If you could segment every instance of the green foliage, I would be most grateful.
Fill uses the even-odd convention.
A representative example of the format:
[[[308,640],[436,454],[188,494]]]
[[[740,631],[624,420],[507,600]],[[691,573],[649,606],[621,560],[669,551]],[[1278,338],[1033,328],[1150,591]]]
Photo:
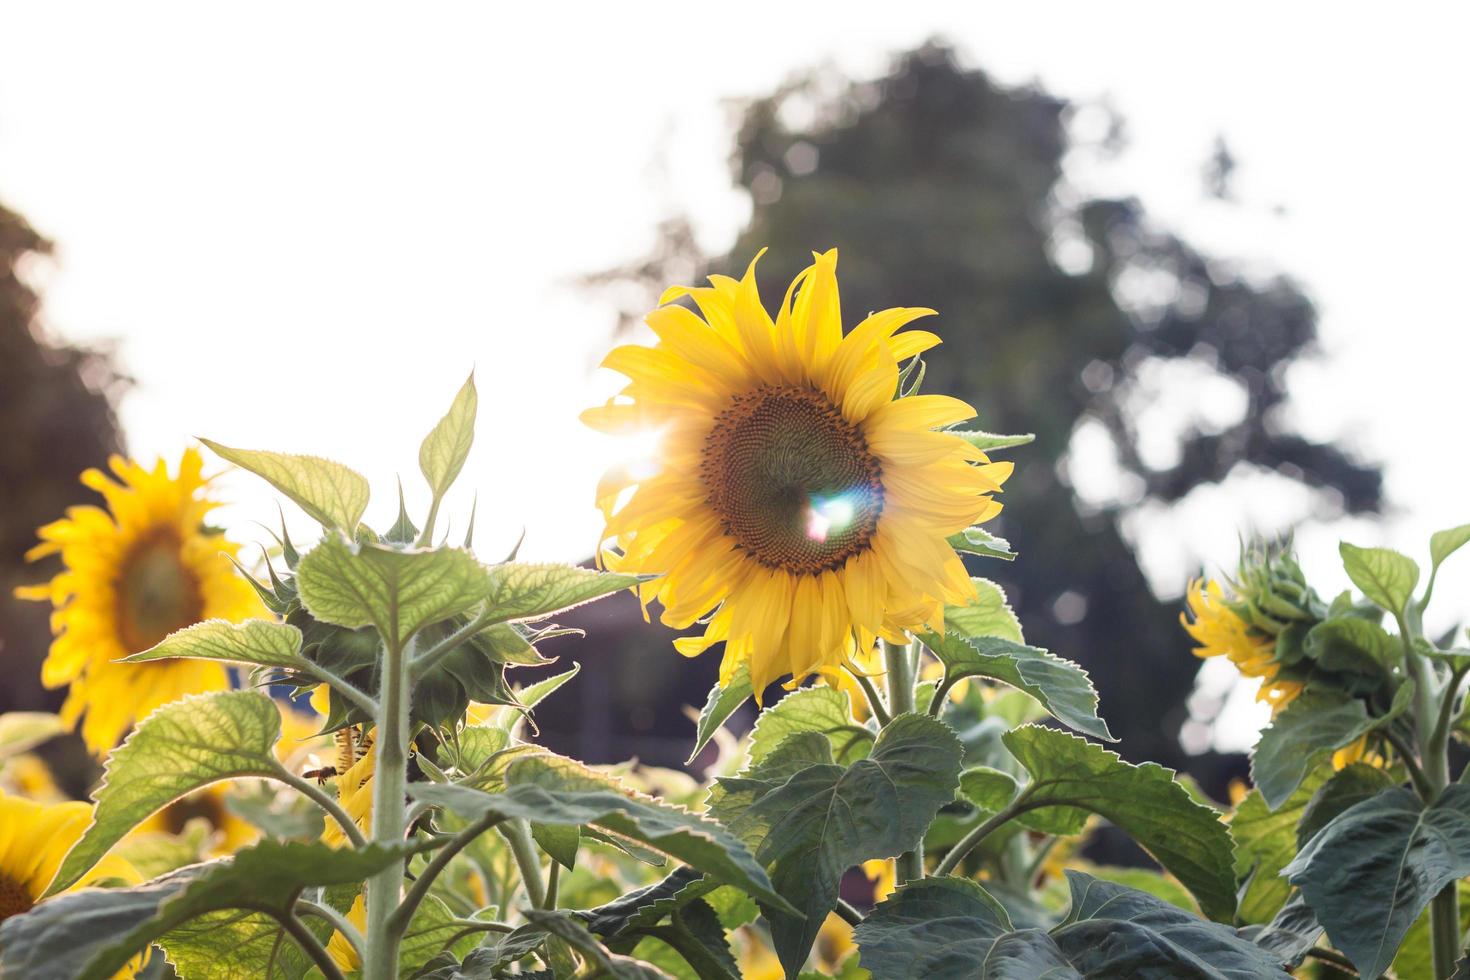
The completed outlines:
[[[492,794],[464,786],[416,784],[410,789],[416,798],[438,805],[469,819],[492,817],[526,819],[549,825],[589,826],[633,841],[701,870],[715,880],[734,885],[778,907],[789,907],[771,887],[769,878],[742,843],[716,823],[683,810],[619,791],[609,780],[569,760],[544,756],[529,756],[513,762],[506,770],[504,791]]]
[[[1127,833],[1193,893],[1206,915],[1226,922],[1232,917],[1236,903],[1231,836],[1215,811],[1194,801],[1169,770],[1149,762],[1135,767],[1107,750],[1068,733],[1036,726],[1028,726],[1005,733],[1003,743],[1032,776],[1023,796],[1028,808],[1063,806],[1095,812]]]
[[[1079,872],[1067,872],[1072,902],[1066,918],[1049,932],[1038,928],[1015,929],[1004,908],[976,882],[953,878],[928,878],[905,886],[877,908],[854,932],[866,967],[886,980],[1031,980],[1042,976],[1058,980],[1112,977],[1168,978],[1286,978],[1278,958],[1222,925],[1203,920],[1149,894]]]
[[[123,658],[124,662],[143,662],[173,658],[191,658],[296,670],[309,669],[308,663],[299,653],[302,642],[301,631],[291,625],[263,620],[249,620],[240,624],[217,619],[201,622],[172,633],[152,648]]]
[[[779,907],[765,907],[776,951],[789,972],[797,972],[827,914],[835,907],[842,872],[868,859],[896,857],[916,846],[941,806],[953,799],[958,783],[962,750],[957,738],[941,723],[920,714],[900,715],[881,731],[870,755],[845,767],[829,763],[806,766],[782,781],[753,775],[740,782],[751,798],[738,812],[716,805],[711,812],[728,822],[732,831],[756,849],[756,858],[770,869],[775,889],[801,911],[799,917]]]
[[[109,758],[103,781],[95,794],[93,822],[63,862],[48,891],[52,896],[74,884],[138,823],[173,800],[209,783],[241,776],[273,776],[280,771],[272,749],[280,734],[280,711],[269,697],[252,691],[229,691],[193,696],[155,710]]]
[[[852,720],[847,694],[839,690],[827,687],[811,687],[794,691],[761,713],[752,732],[749,748],[749,759],[752,766],[758,765],[790,736],[804,732],[813,732],[824,736],[830,741],[834,761],[845,764],[868,756],[875,734]]]
[[[1274,809],[1267,805],[1259,788],[1252,789],[1236,808],[1229,824],[1234,846],[1234,864],[1237,877],[1242,883],[1236,917],[1243,923],[1263,925],[1270,922],[1287,902],[1292,886],[1279,873],[1296,855],[1298,848],[1298,825],[1316,793],[1327,780],[1330,771],[1321,766],[1311,772],[1289,798]]]
[[[1388,713],[1380,717],[1370,715],[1365,701],[1332,691],[1308,691],[1285,708],[1262,734],[1251,760],[1252,776],[1268,806],[1273,808],[1282,804],[1312,769],[1336,750],[1389,723],[1407,708],[1412,698],[1414,684],[1407,680],[1400,688]]]
[[[471,611],[484,601],[491,587],[490,571],[467,551],[459,549],[403,550],[371,542],[352,542],[331,533],[301,559],[295,580],[303,606],[316,620],[353,629],[372,626],[385,641],[400,649],[422,628]]]
[[[474,437],[474,423],[478,407],[477,393],[472,373],[457,394],[448,412],[422,442],[419,452],[419,466],[436,500],[442,498],[459,474],[468,456]]]
[[[47,712],[9,712],[0,715],[0,760],[27,752],[67,729],[57,715]]]
[[[375,846],[359,849],[333,849],[325,845],[267,840],[241,851],[232,859],[190,866],[137,888],[81,891],[41,903],[29,914],[8,919],[0,929],[0,965],[17,976],[64,976],[80,980],[106,980],[141,950],[193,919],[224,910],[251,910],[280,921],[293,916],[296,899],[306,887],[355,883],[405,857],[405,848]],[[270,950],[263,942],[253,946],[266,956],[253,961],[261,976],[267,976]],[[189,933],[188,941],[198,944],[197,928]],[[204,976],[230,976],[212,972]]]
[[[1313,837],[1283,871],[1302,892],[1335,945],[1345,953],[1364,976],[1377,976],[1389,966],[1405,933],[1443,886],[1470,874],[1470,786],[1451,785],[1427,806],[1407,788],[1388,789],[1342,812]]]
[[[509,562],[490,568],[483,597],[496,622],[538,620],[637,585],[643,577],[556,564],[522,564]]]
[[[1392,614],[1399,615],[1405,610],[1419,577],[1419,567],[1409,558],[1392,550],[1380,548],[1361,548],[1344,542],[1339,546],[1344,568],[1352,582],[1373,602]]]
[[[753,695],[748,666],[742,663],[728,684],[722,686],[718,682],[712,687],[705,704],[700,713],[696,725],[696,739],[688,761],[692,761],[731,715]]]
[[[370,488],[366,479],[342,464],[312,456],[230,448],[207,439],[200,439],[204,444],[224,459],[265,479],[328,530],[335,529],[350,536],[354,535],[370,499]]]

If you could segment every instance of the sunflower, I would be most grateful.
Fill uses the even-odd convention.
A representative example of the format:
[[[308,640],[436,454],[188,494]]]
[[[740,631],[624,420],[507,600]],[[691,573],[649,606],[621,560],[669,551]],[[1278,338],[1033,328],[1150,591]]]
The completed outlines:
[[[932,332],[899,329],[933,310],[908,308],[878,311],[843,335],[834,250],[821,255],[793,281],[773,321],[761,304],[752,264],[741,280],[712,276],[708,287],[672,287],[646,320],[659,339],[655,346],[621,346],[603,364],[631,378],[618,399],[583,413],[586,423],[608,433],[658,432],[656,459],[608,471],[598,487],[598,502],[608,523],[599,555],[607,567],[659,576],[641,586],[642,601],[660,600],[663,622],[679,630],[703,622],[704,635],[677,640],[679,651],[691,656],[723,641],[722,684],[747,662],[755,691],[788,674],[796,680],[846,663],[881,637],[901,643],[912,628],[942,629],[942,607],[973,600],[974,586],[946,538],[1001,511],[993,497],[1011,472],[953,433],[933,431],[974,417],[970,405],[938,394],[898,397],[899,364],[940,342]],[[703,316],[672,302],[688,296]]]
[[[342,931],[334,930],[328,942],[327,951],[333,962],[345,973],[351,973],[361,968],[361,958],[357,949]],[[347,920],[362,934],[367,930],[365,897],[360,893],[355,898],[346,915]]]
[[[232,811],[227,803],[230,793],[230,783],[220,782],[203,787],[172,802],[137,825],[134,832],[140,834],[159,833],[174,837],[184,833],[192,821],[203,820],[208,829],[208,855],[215,857],[229,856],[259,838],[260,832],[255,826]]]
[[[340,806],[365,835],[371,836],[372,816],[373,776],[375,772],[375,747],[372,741],[375,730],[369,732],[365,738],[359,739],[357,729],[348,727],[335,733],[338,748],[336,789]],[[348,844],[346,833],[334,819],[327,818],[322,840],[336,848]]]
[[[1232,606],[1233,600],[1215,580],[1192,580],[1186,593],[1189,614],[1181,613],[1181,623],[1199,645],[1194,652],[1200,657],[1226,656],[1244,677],[1260,679],[1261,683],[1257,698],[1270,704],[1274,714],[1298,697],[1303,689],[1302,682],[1281,677],[1282,667],[1276,657],[1277,638],[1248,624]]]
[[[91,821],[92,811],[89,805],[79,801],[45,805],[0,792],[0,921],[29,911],[44,895],[67,853],[78,840]],[[109,879],[136,884],[142,879],[130,864],[115,855],[105,857],[68,891]],[[129,963],[115,978],[132,978],[147,960],[146,952]]]
[[[108,507],[69,507],[66,517],[39,529],[40,543],[27,554],[28,561],[59,553],[65,568],[47,584],[16,590],[19,597],[53,602],[52,627],[56,637],[41,670],[43,682],[50,687],[70,686],[60,715],[75,730],[80,719],[81,733],[90,750],[99,755],[111,749],[131,725],[157,707],[191,693],[228,687],[227,670],[215,662],[179,659],[140,664],[115,663],[119,658],[151,648],[171,632],[211,617],[237,622],[265,613],[250,584],[234,572],[226,555],[235,555],[237,547],[203,522],[217,502],[206,497],[200,454],[191,448],[184,453],[174,477],[161,458],[151,471],[115,455],[108,461],[117,483],[95,468],[83,472],[80,482],[102,495]]]

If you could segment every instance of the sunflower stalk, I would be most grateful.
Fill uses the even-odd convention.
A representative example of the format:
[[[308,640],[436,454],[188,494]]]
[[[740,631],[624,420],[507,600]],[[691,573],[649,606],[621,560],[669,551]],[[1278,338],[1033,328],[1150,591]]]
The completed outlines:
[[[408,669],[415,643],[411,640],[402,648],[390,642],[384,644],[382,692],[377,721],[376,762],[372,806],[372,830],[374,843],[389,845],[401,842],[406,830],[405,801],[411,689]],[[394,980],[402,925],[393,921],[400,897],[403,869],[395,862],[369,880],[367,888],[367,925],[362,980]]]
[[[898,644],[883,640],[883,647],[888,687],[888,703],[892,718],[915,711],[917,674],[911,644]],[[899,884],[924,877],[924,850],[921,838],[912,850],[897,858],[897,876]]]

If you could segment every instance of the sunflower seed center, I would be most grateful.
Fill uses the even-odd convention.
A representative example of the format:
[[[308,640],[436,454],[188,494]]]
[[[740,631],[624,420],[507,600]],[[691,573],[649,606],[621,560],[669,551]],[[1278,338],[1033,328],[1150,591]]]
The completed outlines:
[[[876,528],[883,503],[881,467],[862,434],[822,393],[803,386],[767,386],[734,396],[729,405],[717,418],[704,448],[701,471],[711,508],[720,516],[725,532],[758,562],[796,574],[812,574],[839,568],[850,558],[866,549]]]
[[[34,904],[28,891],[24,886],[4,874],[0,874],[0,922],[10,917],[27,912]]]
[[[151,648],[173,631],[197,623],[203,617],[203,603],[198,580],[183,561],[181,540],[173,528],[159,527],[135,543],[123,562],[116,588],[117,616],[121,636],[131,654]]]

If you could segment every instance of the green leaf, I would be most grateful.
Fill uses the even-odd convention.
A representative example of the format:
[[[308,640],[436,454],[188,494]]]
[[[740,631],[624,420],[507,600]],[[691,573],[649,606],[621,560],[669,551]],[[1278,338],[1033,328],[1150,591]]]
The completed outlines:
[[[1362,763],[1354,763],[1331,775],[1311,797],[1301,814],[1296,829],[1296,841],[1299,849],[1340,814],[1354,806],[1396,785],[1400,782],[1383,769]]]
[[[1396,980],[1437,980],[1433,962],[1432,922],[1433,912],[1432,906],[1420,914],[1404,937],[1394,958],[1391,971]],[[1462,880],[1456,886],[1458,894],[1462,936],[1470,927],[1470,884]]]
[[[1017,557],[1007,540],[991,534],[978,526],[973,526],[965,530],[952,535],[947,540],[948,544],[957,551],[981,556],[998,558],[1009,561],[1013,560]]]
[[[448,412],[422,442],[419,452],[419,466],[435,498],[442,498],[459,474],[472,447],[478,400],[472,372],[457,394]]]
[[[1258,980],[1289,980],[1279,958],[1236,934],[1234,930],[1220,923],[1207,921],[1145,893],[1070,870],[1066,874],[1071,893],[1071,908],[1065,921],[1051,932],[1051,939],[1077,973],[1087,978],[1169,978],[1194,977],[1203,980]]]
[[[295,626],[254,618],[238,625],[222,619],[210,619],[176,631],[151,648],[124,658],[122,662],[142,662],[174,658],[201,659],[300,670],[308,668],[308,663],[300,654],[302,634]]]
[[[713,890],[716,886],[695,869],[686,866],[678,868],[658,882],[623,895],[612,901],[580,914],[592,931],[606,937],[616,936],[630,929],[655,925],[680,906]]]
[[[574,867],[578,850],[580,846],[580,831],[578,826],[531,823],[531,833],[538,846],[554,860],[568,870]]]
[[[1041,649],[996,636],[968,636],[950,620],[947,611],[946,618],[949,628],[943,638],[933,633],[920,634],[919,639],[943,662],[948,680],[980,676],[998,680],[1017,688],[1033,698],[1058,720],[1076,730],[1107,741],[1115,741],[1105,723],[1097,714],[1098,697],[1086,672],[1075,664]]]
[[[838,763],[845,763],[866,757],[875,738],[871,731],[855,723],[851,716],[847,693],[824,685],[795,690],[761,712],[752,731],[749,753],[751,767],[757,765],[790,735],[802,732],[815,732],[826,736],[831,743],[833,756]]]
[[[1323,931],[1310,907],[1306,904],[1300,892],[1295,892],[1268,925],[1260,926],[1249,926],[1240,930],[1241,935],[1276,956],[1292,969],[1300,966],[1309,951],[1317,945]],[[1400,980],[1410,980],[1407,976],[1400,975]]]
[[[1325,670],[1338,674],[1359,674],[1365,681],[1355,689],[1365,693],[1374,690],[1389,678],[1400,657],[1398,644],[1378,624],[1357,616],[1347,615],[1330,618],[1317,624],[1307,632],[1303,645],[1306,654]],[[1346,679],[1339,676],[1338,682],[1343,683]]]
[[[1001,904],[975,881],[945,875],[918,879],[901,886],[854,929],[854,938],[861,951],[861,965],[883,980],[971,980],[982,976],[986,960],[995,941],[1012,930],[1012,922]],[[1032,972],[1032,979],[1044,975]]]
[[[716,881],[734,885],[779,907],[786,903],[772,888],[766,872],[738,839],[718,823],[653,799],[626,793],[606,778],[569,760],[545,754],[515,759],[506,770],[504,792],[488,793],[463,786],[414,783],[409,786],[411,795],[443,807],[469,820],[491,813],[549,824],[586,825],[636,842],[700,870]]]
[[[1150,762],[1135,766],[1121,760],[1117,754],[1065,732],[1034,725],[1006,732],[1001,741],[1033,777],[1024,794],[1032,806],[1054,804],[1088,810],[1107,819],[1130,836],[1193,893],[1206,915],[1222,921],[1231,919],[1236,903],[1231,836],[1215,811],[1194,801],[1185,788],[1173,780],[1174,772]]]
[[[569,565],[506,562],[492,567],[485,597],[496,621],[530,621],[544,618],[634,586],[644,580],[643,576],[606,572]]]
[[[941,807],[954,799],[964,750],[949,726],[927,716],[909,713],[898,716],[881,732],[869,756],[846,767],[816,764],[800,770],[782,783],[771,783],[730,824],[731,831],[756,847],[756,858],[769,868],[777,891],[800,909],[805,918],[768,906],[764,909],[778,956],[789,973],[798,973],[824,920],[836,905],[841,877],[846,870],[866,860],[895,857],[915,847]]]
[[[1413,560],[1395,551],[1379,548],[1361,548],[1342,541],[1340,552],[1348,576],[1367,598],[1384,609],[1396,615],[1402,614],[1410,599],[1419,577],[1419,568]]]
[[[230,448],[202,438],[203,443],[221,457],[265,479],[327,529],[337,529],[350,536],[355,533],[371,497],[367,479],[342,464],[312,456],[287,454]]]
[[[950,606],[945,609],[946,630],[954,630],[968,637],[981,637],[992,636],[1020,643],[1024,642],[1020,622],[1009,605],[1002,589],[997,584],[982,578],[971,578],[977,593],[975,601],[963,606]]]
[[[563,940],[576,950],[592,969],[591,973],[612,980],[673,980],[670,974],[649,964],[610,952],[583,926],[566,913],[528,909],[523,912],[531,924]]]
[[[281,842],[266,839],[243,850],[231,859],[190,866],[137,887],[125,889],[88,889],[51,898],[24,914],[8,918],[0,927],[0,970],[15,977],[66,977],[72,980],[106,980],[147,945],[198,917],[248,904],[251,910],[279,918],[292,908],[298,895],[306,887],[356,883],[404,858],[408,848],[373,845],[363,849],[333,848],[321,843]]]
[[[272,776],[280,771],[272,750],[280,734],[280,713],[274,702],[262,693],[241,690],[194,695],[164,706],[151,713],[108,758],[103,780],[96,792],[93,822],[65,858],[46,894],[55,895],[73,885],[138,823],[167,804],[209,783],[240,776]]]
[[[265,913],[241,909],[225,909],[205,913],[178,926],[161,936],[157,941],[180,976],[195,980],[232,980],[239,977],[266,978],[273,980],[305,980],[314,966],[310,957],[289,938],[278,921]],[[330,940],[332,929],[329,923],[314,917],[303,922],[323,945]]]
[[[1000,812],[1014,799],[1020,788],[1016,779],[1008,773],[985,766],[977,766],[963,771],[960,776],[960,791],[969,801],[982,810],[992,813]]]
[[[732,714],[752,696],[751,682],[747,663],[742,661],[728,684],[722,687],[718,682],[712,687],[697,722],[696,742],[685,764],[692,762],[717,731]]]
[[[1327,781],[1330,771],[1326,766],[1314,769],[1284,803],[1274,810],[1268,807],[1259,790],[1253,788],[1241,802],[1230,819],[1230,829],[1234,844],[1234,867],[1237,877],[1244,883],[1240,890],[1237,920],[1249,924],[1269,923],[1287,901],[1292,889],[1280,872],[1297,854],[1297,824],[1317,790]]]
[[[443,900],[432,894],[427,896],[419,906],[402,938],[399,951],[398,976],[410,977],[436,955],[445,949],[456,936],[462,934],[463,929],[450,909]]]
[[[1362,975],[1375,977],[1387,969],[1410,926],[1444,885],[1470,874],[1470,786],[1456,784],[1447,787],[1427,809],[1413,792],[1401,787],[1387,790],[1346,810],[1310,840],[1284,872],[1300,888],[1335,946],[1349,957]]]
[[[1015,447],[1032,443],[1035,438],[1035,434],[1003,435],[974,430],[947,429],[946,434],[958,436],[984,452]]]
[[[1431,534],[1430,549],[1433,569],[1435,570],[1453,553],[1470,541],[1470,523]]]
[[[66,731],[66,727],[55,713],[43,712],[15,711],[0,714],[0,760],[24,753]]]
[[[1307,691],[1290,703],[1262,733],[1251,758],[1251,776],[1268,806],[1274,809],[1286,800],[1311,770],[1335,751],[1389,722],[1407,708],[1412,698],[1412,681],[1405,681],[1396,693],[1390,713],[1378,718],[1370,716],[1364,701],[1333,691]]]
[[[329,535],[300,561],[296,580],[304,607],[318,620],[352,629],[373,625],[386,643],[395,644],[401,649],[416,632],[426,626],[468,612],[485,599],[490,585],[490,571],[465,550],[447,547],[418,550],[399,550],[368,542],[354,545],[337,535]]]

